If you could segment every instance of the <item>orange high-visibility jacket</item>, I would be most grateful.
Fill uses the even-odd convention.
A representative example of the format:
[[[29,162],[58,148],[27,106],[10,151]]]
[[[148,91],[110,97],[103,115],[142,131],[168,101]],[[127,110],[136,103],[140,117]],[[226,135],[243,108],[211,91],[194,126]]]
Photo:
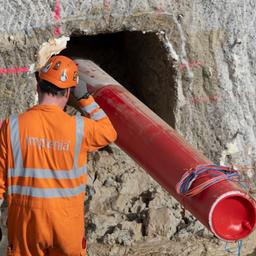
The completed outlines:
[[[0,199],[6,195],[8,200],[8,231],[16,229],[12,226],[17,224],[17,220],[14,212],[12,215],[12,207],[24,207],[27,209],[33,208],[51,212],[51,209],[63,211],[64,208],[71,215],[83,210],[84,203],[85,185],[87,178],[87,153],[94,151],[112,142],[116,139],[116,133],[109,119],[103,111],[94,100],[92,96],[87,99],[82,99],[79,103],[83,112],[89,116],[88,118],[80,115],[70,116],[64,112],[61,108],[51,105],[39,105],[35,106],[26,112],[16,116],[12,116],[4,122],[0,132]],[[25,248],[19,248],[18,251],[22,251]],[[21,232],[20,236],[25,236]]]

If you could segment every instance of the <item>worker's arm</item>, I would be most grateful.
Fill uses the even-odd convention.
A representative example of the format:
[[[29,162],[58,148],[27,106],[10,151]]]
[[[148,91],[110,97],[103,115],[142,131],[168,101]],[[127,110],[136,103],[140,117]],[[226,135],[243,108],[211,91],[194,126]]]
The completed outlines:
[[[103,147],[116,140],[117,134],[105,112],[101,109],[92,96],[90,96],[87,90],[87,85],[84,81],[80,80],[75,88],[71,92],[77,100],[82,111],[84,115],[89,116],[89,118],[85,118],[85,137],[86,143],[88,147],[88,151],[91,152]]]
[[[7,153],[8,149],[7,144],[7,132],[8,128],[7,123],[8,122],[4,121],[2,126],[0,130],[0,207],[3,201],[7,186],[7,170],[8,166],[7,161]]]
[[[81,109],[85,115],[89,116],[89,118],[86,118],[85,123],[85,134],[86,134],[85,138],[87,142],[87,144],[89,148],[89,152],[95,151],[99,148],[103,147],[115,141],[117,137],[117,134],[109,119],[106,114],[95,101],[93,97],[89,96],[87,99],[83,99],[79,100],[79,105]]]

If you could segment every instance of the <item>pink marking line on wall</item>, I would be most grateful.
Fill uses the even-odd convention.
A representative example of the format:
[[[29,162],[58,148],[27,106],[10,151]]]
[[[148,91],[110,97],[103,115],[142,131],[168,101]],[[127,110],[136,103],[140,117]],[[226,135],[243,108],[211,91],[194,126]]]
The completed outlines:
[[[29,72],[29,68],[25,67],[21,67],[19,68],[0,68],[0,74],[4,74],[19,73],[24,73]]]
[[[202,62],[195,60],[196,61],[192,61],[188,63],[188,67],[191,69],[194,67],[198,67],[203,65]],[[179,67],[180,70],[182,71],[186,66],[186,64],[180,64]]]
[[[164,2],[163,0],[160,0],[155,2],[158,2],[158,5],[155,11],[155,13],[157,16],[162,14],[165,13]]]
[[[195,105],[201,104],[205,103],[216,102],[220,99],[220,95],[216,94],[216,95],[205,96],[192,98],[190,100],[191,103]]]
[[[108,0],[103,0],[103,3],[104,9],[109,9],[110,7],[110,2],[112,1]]]
[[[61,20],[60,11],[60,0],[56,0],[54,11],[54,16],[55,22],[59,22]],[[61,31],[60,27],[56,27],[58,28],[55,28],[54,32],[55,36],[59,36],[61,35]]]

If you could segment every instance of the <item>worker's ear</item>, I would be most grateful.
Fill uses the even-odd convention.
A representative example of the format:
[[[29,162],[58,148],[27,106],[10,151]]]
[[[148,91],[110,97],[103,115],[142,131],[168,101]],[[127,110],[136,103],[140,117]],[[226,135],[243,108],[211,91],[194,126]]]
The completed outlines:
[[[67,87],[66,92],[64,96],[68,99],[69,99],[70,93],[70,88],[68,88]]]

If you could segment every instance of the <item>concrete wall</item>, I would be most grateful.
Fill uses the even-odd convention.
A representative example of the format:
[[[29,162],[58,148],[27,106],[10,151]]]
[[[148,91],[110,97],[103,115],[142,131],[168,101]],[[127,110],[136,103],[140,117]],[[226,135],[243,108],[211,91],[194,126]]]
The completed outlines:
[[[176,120],[176,128],[195,145],[205,152],[208,156],[217,161],[229,143],[236,145],[239,152],[238,163],[244,159],[250,163],[255,151],[254,143],[255,139],[254,125],[255,95],[254,79],[255,75],[255,52],[254,48],[255,38],[254,10],[255,6],[254,1],[240,1],[236,0],[226,1],[135,1],[60,1],[60,18],[58,22],[54,17],[56,1],[4,1],[1,5],[0,30],[1,50],[0,63],[0,68],[26,67],[35,62],[35,55],[40,45],[54,35],[54,26],[60,25],[62,33],[66,35],[88,35],[100,33],[107,33],[126,30],[153,31],[158,32],[160,38],[166,46],[169,52],[170,65],[176,67],[177,73],[175,77],[178,103],[175,110]],[[5,74],[0,77],[0,83],[1,93],[0,98],[1,118],[5,117],[11,112],[16,112],[25,109],[34,103],[34,90],[32,78],[26,74]],[[244,153],[244,145],[249,149]]]
[[[173,86],[176,93],[175,105],[173,111],[175,127],[183,136],[215,162],[253,165],[255,161],[255,146],[256,142],[255,125],[256,106],[255,102],[256,92],[255,82],[256,74],[255,70],[256,60],[255,40],[256,28],[255,0],[195,0],[191,1],[185,0],[133,0],[129,1],[121,0],[94,0],[88,1],[74,0],[60,0],[60,18],[55,18],[56,1],[32,1],[10,0],[1,2],[0,9],[0,38],[1,42],[0,51],[0,69],[19,67],[28,67],[36,61],[36,53],[42,43],[55,36],[54,29],[59,26],[63,35],[67,36],[74,35],[93,35],[101,33],[110,33],[127,30],[134,31],[155,32],[166,49],[169,63],[173,70],[171,84],[167,83],[166,87]],[[0,75],[0,117],[5,118],[11,113],[23,111],[35,103],[35,80],[33,74],[23,73]],[[253,169],[247,175],[254,177]]]

